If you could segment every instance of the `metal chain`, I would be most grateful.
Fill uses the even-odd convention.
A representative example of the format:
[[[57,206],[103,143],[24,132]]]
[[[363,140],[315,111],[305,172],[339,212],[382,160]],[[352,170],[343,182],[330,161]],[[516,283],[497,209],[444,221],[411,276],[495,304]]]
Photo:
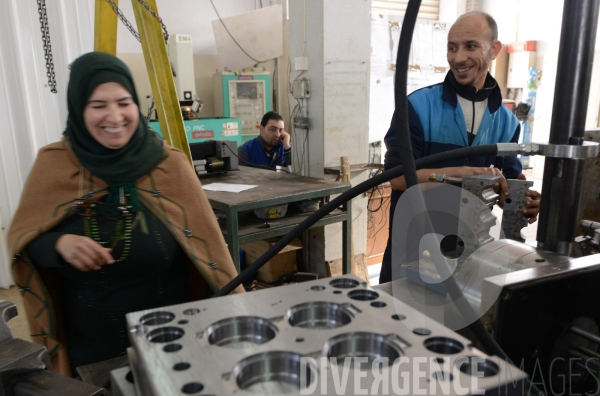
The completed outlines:
[[[152,9],[144,0],[138,0],[158,21],[161,25],[163,32],[165,43],[168,43],[169,35],[166,27],[162,20],[159,16],[157,12]]]
[[[110,6],[117,15],[118,17],[123,23],[126,27],[134,36],[138,41],[141,41],[138,33],[132,25],[127,19],[115,3],[111,0],[106,0]]]
[[[45,0],[37,0],[38,5],[39,19],[41,25],[41,29],[43,42],[43,46],[45,53],[46,65],[48,81],[48,85],[52,93],[57,93],[54,66],[53,61],[53,57],[51,48],[50,35],[47,15],[46,10]]]
[[[141,41],[139,34],[114,2],[113,0],[106,0],[110,6],[129,31],[131,32],[138,41]],[[148,11],[151,15],[155,17],[161,25],[163,31],[163,35],[166,43],[168,43],[169,35],[166,27],[162,20],[154,10],[146,2],[142,0],[138,0]]]

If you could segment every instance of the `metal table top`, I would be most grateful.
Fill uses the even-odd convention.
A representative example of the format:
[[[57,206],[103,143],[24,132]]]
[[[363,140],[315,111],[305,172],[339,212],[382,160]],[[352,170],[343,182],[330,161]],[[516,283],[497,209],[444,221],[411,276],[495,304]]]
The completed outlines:
[[[207,197],[214,208],[224,210],[235,208],[242,210],[254,209],[272,205],[276,205],[342,193],[350,188],[350,184],[333,181],[301,176],[284,172],[276,172],[258,168],[240,167],[240,171],[232,171],[225,174],[220,174],[200,179],[203,186],[215,183],[248,184],[258,186],[240,193],[205,191]]]

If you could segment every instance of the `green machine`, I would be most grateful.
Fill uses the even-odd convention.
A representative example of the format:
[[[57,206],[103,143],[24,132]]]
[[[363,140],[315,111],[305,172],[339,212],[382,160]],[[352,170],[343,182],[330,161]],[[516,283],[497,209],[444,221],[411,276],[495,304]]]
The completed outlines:
[[[259,133],[257,127],[265,113],[272,110],[271,79],[270,72],[258,71],[244,72],[224,72],[215,74],[213,78],[214,90],[214,100],[215,112],[218,116],[229,117],[238,117],[241,121],[242,125],[241,132],[243,143],[256,137]]]
[[[238,147],[242,145],[242,140],[241,127],[243,122],[238,118],[215,117],[217,118],[201,118],[193,120],[184,120],[188,144],[201,142],[209,140],[230,140],[235,141]],[[159,121],[152,121],[148,123],[158,134],[162,136]]]

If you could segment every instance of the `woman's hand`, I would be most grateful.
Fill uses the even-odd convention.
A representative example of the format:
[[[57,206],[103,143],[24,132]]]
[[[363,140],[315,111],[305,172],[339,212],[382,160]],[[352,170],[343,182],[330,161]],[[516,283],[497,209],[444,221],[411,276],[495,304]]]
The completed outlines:
[[[75,268],[83,272],[101,269],[104,264],[113,264],[114,260],[110,253],[112,249],[103,247],[92,239],[88,237],[71,234],[65,234],[58,239],[55,248],[64,260]]]

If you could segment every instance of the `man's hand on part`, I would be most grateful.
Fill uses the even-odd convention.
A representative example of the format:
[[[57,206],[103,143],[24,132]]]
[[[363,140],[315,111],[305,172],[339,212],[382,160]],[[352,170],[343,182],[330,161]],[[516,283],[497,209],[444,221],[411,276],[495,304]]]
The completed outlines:
[[[494,186],[494,191],[498,192],[499,190],[501,197],[501,202],[503,202],[503,198],[509,194],[508,184],[505,178],[500,170],[496,168],[488,167],[469,167],[465,166],[463,167],[455,167],[452,171],[447,173],[448,177],[449,176],[460,178],[472,176],[500,176],[500,182]]]
[[[285,131],[284,130],[281,134],[281,139],[283,146],[285,150],[289,150],[291,147],[291,137],[289,133]]]
[[[70,234],[65,234],[58,239],[55,248],[65,261],[80,271],[84,272],[101,269],[104,264],[113,264],[114,260],[110,253],[112,249],[105,248],[89,237]]]
[[[529,218],[529,224],[534,223],[537,219],[540,207],[541,194],[534,190],[530,189],[526,191],[525,195],[531,198],[530,200],[526,201],[526,208],[522,209],[522,212],[525,217]],[[521,173],[518,177],[519,180],[526,180],[525,176]]]

